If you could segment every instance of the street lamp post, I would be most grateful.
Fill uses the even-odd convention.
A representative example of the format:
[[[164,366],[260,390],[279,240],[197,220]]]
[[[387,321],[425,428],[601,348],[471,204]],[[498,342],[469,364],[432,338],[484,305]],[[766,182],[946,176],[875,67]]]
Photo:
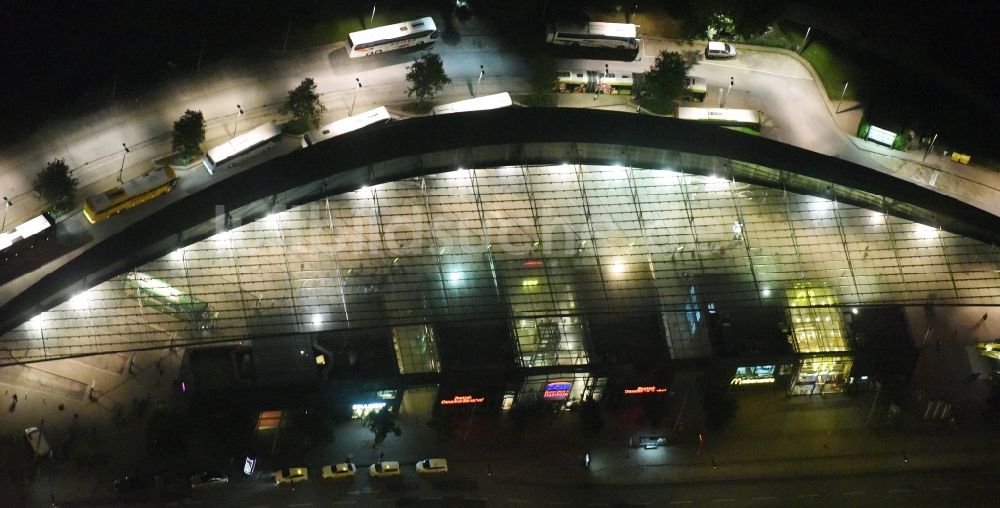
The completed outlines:
[[[721,102],[720,107],[720,108],[724,108],[729,95],[734,84],[734,77],[731,77],[729,86],[726,91]]]
[[[355,106],[358,93],[358,92],[362,87],[362,83],[361,83],[359,78],[356,78],[357,87],[355,90],[354,98],[353,98],[351,107],[349,112],[349,116],[353,116],[353,110]]]
[[[934,134],[934,135],[930,143],[925,151],[924,155],[922,159],[922,163],[925,160],[931,150],[932,150],[937,138],[938,138],[938,134]]]
[[[370,25],[374,24],[373,23],[375,12],[376,7],[377,3],[375,2],[373,2],[373,7],[371,16]]]
[[[0,233],[4,232],[6,220],[7,210],[11,205],[12,207],[12,202],[6,196],[2,196],[5,203],[4,212],[3,216],[2,223],[0,223]]]
[[[231,135],[231,140],[236,135],[238,124],[239,119],[244,113],[241,107],[242,106],[238,104],[237,106],[238,112],[236,119],[234,123],[234,131],[232,137]]]
[[[841,108],[841,104],[845,95],[848,85],[848,81],[845,80],[843,84],[843,88],[839,98],[835,114],[839,114]]]
[[[481,65],[480,66],[481,71],[478,79],[476,88],[474,96],[478,96],[482,79],[483,79],[485,72],[484,67],[485,66]]]
[[[124,181],[122,179],[125,160],[127,155],[130,151],[126,144],[122,143],[124,149],[123,156],[119,173],[117,180],[120,184]]]
[[[804,49],[809,36],[811,31],[811,26],[809,26],[808,28],[807,26],[807,31],[804,37],[802,45],[799,49],[798,53],[802,54],[801,53]]]

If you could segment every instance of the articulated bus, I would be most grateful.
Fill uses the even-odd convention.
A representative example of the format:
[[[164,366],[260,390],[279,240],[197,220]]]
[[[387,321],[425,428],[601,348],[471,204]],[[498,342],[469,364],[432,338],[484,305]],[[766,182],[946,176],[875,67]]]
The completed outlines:
[[[349,57],[354,58],[379,54],[385,51],[401,49],[413,46],[425,45],[434,43],[438,37],[438,32],[432,17],[425,17],[417,20],[388,25],[350,33],[347,38],[346,45]]]
[[[83,212],[89,222],[94,223],[101,221],[128,209],[146,202],[172,190],[176,184],[177,176],[171,167],[156,168],[140,176],[125,182],[120,186],[103,193],[88,197],[85,201]]]
[[[5,232],[0,232],[0,257],[4,262],[23,251],[37,246],[40,242],[50,239],[56,223],[50,215],[46,213],[41,214]]]
[[[382,106],[365,112],[336,121],[318,129],[306,133],[302,141],[302,147],[305,148],[324,140],[328,139],[375,124],[385,123],[392,119],[386,107]]]
[[[511,106],[513,102],[508,92],[500,93],[456,102],[437,106],[432,109],[432,114],[436,115],[503,108]]]
[[[142,304],[182,321],[191,323],[202,329],[207,329],[211,323],[213,312],[208,304],[173,287],[165,282],[141,272],[134,272],[127,274],[125,281],[130,291],[130,296],[138,297]]]
[[[762,123],[762,115],[760,111],[743,109],[717,108],[678,107],[676,118],[686,120],[690,120],[726,126],[744,127],[748,127],[759,131]]]
[[[235,137],[208,151],[203,162],[210,175],[217,169],[229,167],[244,159],[262,152],[274,147],[282,135],[281,131],[273,122],[269,122],[241,135]]]
[[[632,94],[634,82],[631,72],[608,72],[605,76],[603,72],[575,70],[577,71],[560,71],[556,73],[556,79],[554,91],[562,93],[598,93],[628,95]]]
[[[546,42],[553,45],[619,49],[633,51],[638,51],[641,40],[637,34],[637,25],[632,24],[597,22],[579,24],[557,23],[550,24],[547,33]]]

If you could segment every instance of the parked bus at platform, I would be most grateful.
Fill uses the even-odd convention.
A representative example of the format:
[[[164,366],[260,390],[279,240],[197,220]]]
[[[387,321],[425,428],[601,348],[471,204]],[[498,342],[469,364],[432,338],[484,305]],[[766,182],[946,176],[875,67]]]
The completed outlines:
[[[228,168],[245,159],[263,152],[275,146],[282,136],[281,130],[273,122],[269,122],[241,135],[237,136],[210,150],[204,158],[203,162],[209,174],[214,174],[216,169]]]
[[[361,129],[371,125],[385,123],[392,119],[386,107],[382,106],[360,114],[341,119],[315,130],[307,132],[303,138],[302,143],[303,148],[308,147],[321,141],[328,139]]]
[[[718,108],[678,107],[676,118],[685,120],[689,120],[726,126],[741,127],[748,127],[759,131],[762,123],[762,115],[760,111],[743,109]]]
[[[436,115],[474,111],[497,109],[511,106],[513,103],[510,95],[506,92],[460,101],[442,105],[432,108],[432,114]]]
[[[88,222],[95,223],[151,200],[172,190],[176,184],[178,178],[171,167],[165,166],[151,170],[144,174],[121,184],[121,185],[103,193],[86,198],[83,210]]]
[[[0,232],[0,260],[6,262],[10,257],[15,256],[24,251],[30,249],[51,238],[54,231],[56,222],[48,213],[43,213],[9,230]]]
[[[354,58],[379,54],[383,52],[417,46],[434,44],[438,37],[438,32],[432,17],[425,17],[420,19],[349,33],[346,44],[349,57]]]
[[[129,294],[139,299],[140,303],[179,320],[193,324],[202,329],[208,328],[213,317],[213,311],[209,305],[195,297],[185,293],[163,281],[141,272],[130,272],[125,278]]]
[[[641,40],[638,36],[638,26],[633,24],[598,22],[580,23],[565,23],[557,22],[549,25],[547,33],[546,42],[553,45],[562,46],[572,46],[596,48],[617,49],[632,51],[638,51]]]
[[[603,93],[608,94],[631,95],[635,85],[632,73],[615,71],[606,73],[598,71],[591,71],[576,70],[572,71],[560,71],[556,73],[554,91],[561,93]]]

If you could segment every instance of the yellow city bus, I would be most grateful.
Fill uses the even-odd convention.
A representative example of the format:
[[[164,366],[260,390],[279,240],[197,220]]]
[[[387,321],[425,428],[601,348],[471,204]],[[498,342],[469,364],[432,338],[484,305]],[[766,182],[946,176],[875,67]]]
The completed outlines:
[[[151,200],[173,189],[177,180],[177,176],[170,166],[160,167],[156,168],[140,176],[125,182],[120,186],[100,194],[89,197],[85,200],[84,211],[85,216],[92,224],[108,218],[123,211]]]

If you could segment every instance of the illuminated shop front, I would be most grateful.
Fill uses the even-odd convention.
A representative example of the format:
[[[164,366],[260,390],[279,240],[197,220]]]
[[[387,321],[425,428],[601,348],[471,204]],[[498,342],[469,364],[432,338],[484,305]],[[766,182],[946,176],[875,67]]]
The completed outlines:
[[[850,355],[826,356],[804,357],[799,360],[798,368],[788,391],[789,395],[810,395],[838,393],[845,391],[854,360]]]
[[[528,404],[538,401],[542,401],[557,404],[566,409],[581,401],[591,397],[595,400],[601,400],[607,380],[603,377],[595,377],[586,372],[578,372],[574,373],[567,373],[526,376],[516,400],[518,404]]]
[[[763,365],[743,366],[736,368],[729,384],[734,388],[767,387],[783,386],[789,379],[791,375],[795,370],[796,364],[767,364]]]

